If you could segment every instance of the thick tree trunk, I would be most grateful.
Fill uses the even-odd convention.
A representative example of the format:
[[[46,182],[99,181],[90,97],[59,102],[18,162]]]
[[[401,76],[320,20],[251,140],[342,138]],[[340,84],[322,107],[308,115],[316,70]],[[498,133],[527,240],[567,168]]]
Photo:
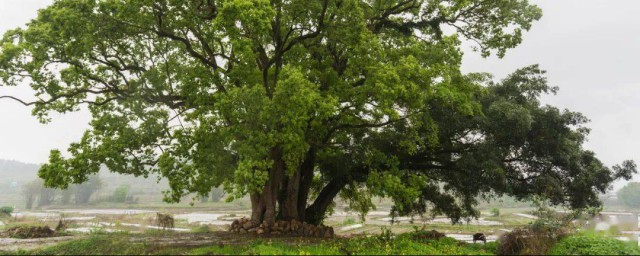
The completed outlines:
[[[313,170],[315,166],[316,150],[312,147],[307,153],[303,162],[296,172],[291,177],[284,177],[283,182],[278,201],[280,213],[278,218],[284,220],[292,220],[305,221],[305,210],[307,206],[308,196],[313,176]]]
[[[347,183],[347,179],[341,178],[335,178],[328,183],[322,190],[311,206],[308,207],[305,211],[306,222],[316,225],[321,223],[326,212],[329,206],[333,201],[340,191],[345,187]]]
[[[252,193],[250,196],[252,208],[252,212],[251,221],[253,226],[257,226],[258,225],[262,222],[264,214],[266,207],[263,199],[262,194],[256,193]]]
[[[312,147],[309,151],[300,169],[300,184],[299,195],[297,199],[297,209],[299,216],[300,220],[305,221],[306,219],[306,211],[310,189],[312,184],[316,158],[317,153],[316,149]]]
[[[251,195],[252,209],[252,225],[256,226],[264,222],[272,224],[277,220],[296,220],[317,225],[321,223],[328,208],[341,190],[345,187],[348,182],[347,177],[336,178],[328,183],[322,190],[311,206],[307,207],[315,166],[316,152],[312,147],[307,154],[303,162],[297,171],[291,176],[286,176],[284,163],[281,150],[276,149],[272,150],[272,158],[274,162],[272,167],[269,171],[269,180],[265,185],[262,193],[255,193]],[[278,210],[276,213],[276,206]]]
[[[285,167],[284,162],[282,159],[282,150],[278,148],[271,149],[271,159],[273,160],[273,164],[269,171],[269,178],[261,193],[255,193],[251,194],[252,214],[251,223],[256,226],[264,222],[270,225],[274,223],[277,216],[276,205],[280,188],[285,172]]]
[[[278,201],[279,207],[279,214],[278,219],[290,221],[291,220],[301,220],[299,214],[297,205],[299,193],[300,177],[300,173],[298,170],[292,177],[284,177]]]

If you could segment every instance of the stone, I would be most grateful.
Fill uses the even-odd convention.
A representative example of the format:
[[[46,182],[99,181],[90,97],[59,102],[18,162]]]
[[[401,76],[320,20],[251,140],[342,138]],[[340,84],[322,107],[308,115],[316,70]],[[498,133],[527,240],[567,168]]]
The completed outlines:
[[[256,233],[259,235],[265,233],[265,230],[262,228],[258,228],[260,229],[257,229]]]
[[[324,238],[333,238],[335,234],[333,232],[333,227],[328,227],[324,232]]]

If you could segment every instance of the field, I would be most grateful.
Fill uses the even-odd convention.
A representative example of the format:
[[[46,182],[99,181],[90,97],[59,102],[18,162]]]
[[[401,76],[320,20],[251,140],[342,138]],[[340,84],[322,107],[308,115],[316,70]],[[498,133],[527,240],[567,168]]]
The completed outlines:
[[[499,236],[516,228],[527,226],[536,218],[529,214],[533,208],[503,208],[498,216],[485,209],[479,219],[465,224],[452,225],[449,220],[441,216],[425,219],[398,218],[399,223],[391,224],[386,210],[381,208],[368,214],[364,223],[360,223],[360,215],[346,211],[337,211],[325,220],[325,224],[335,227],[336,239],[303,238],[287,236],[264,236],[230,233],[226,231],[231,221],[249,214],[243,202],[217,203],[208,202],[194,206],[176,205],[170,207],[160,204],[134,205],[124,208],[120,205],[102,205],[92,208],[68,209],[47,209],[36,211],[20,211],[1,219],[0,231],[19,226],[49,226],[54,228],[62,219],[67,227],[60,237],[31,239],[0,238],[0,254],[24,254],[47,255],[72,254],[194,254],[198,255],[239,254],[296,254],[300,255],[319,254],[449,254],[492,255],[497,253]],[[561,254],[571,250],[581,250],[586,253],[593,249],[598,252],[638,252],[634,235],[628,232],[625,238],[622,230],[614,234],[607,233],[580,234],[554,248],[554,252]],[[157,212],[171,213],[175,218],[175,228],[171,230],[162,230],[155,221]],[[419,237],[421,230],[436,230],[447,236],[440,239],[424,239]],[[487,236],[488,242],[475,244],[471,242],[472,234],[482,232]],[[603,234],[629,240],[625,242],[603,236]],[[594,239],[605,244],[591,248]]]

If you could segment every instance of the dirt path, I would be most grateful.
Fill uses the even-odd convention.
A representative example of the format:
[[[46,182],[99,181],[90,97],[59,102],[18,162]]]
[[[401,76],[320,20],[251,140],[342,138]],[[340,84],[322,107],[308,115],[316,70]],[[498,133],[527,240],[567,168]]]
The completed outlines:
[[[24,239],[4,238],[0,238],[0,251],[15,251],[19,249],[24,250],[30,250],[42,248],[54,245],[61,242],[81,238],[78,236],[66,236],[62,237],[41,238],[29,239]]]
[[[207,233],[190,233],[168,232],[160,234],[128,234],[128,240],[132,243],[142,243],[156,247],[175,247],[177,248],[221,245],[238,245],[249,244],[255,241],[259,238],[271,238],[276,239],[280,242],[288,244],[297,244],[304,240],[307,243],[321,242],[326,240],[319,238],[308,238],[285,236],[264,236],[232,233],[224,231],[218,231]],[[87,236],[79,235],[71,236],[47,238],[25,239],[0,238],[0,251],[11,252],[19,249],[24,250],[33,250],[55,245],[59,243],[76,239],[81,239]]]

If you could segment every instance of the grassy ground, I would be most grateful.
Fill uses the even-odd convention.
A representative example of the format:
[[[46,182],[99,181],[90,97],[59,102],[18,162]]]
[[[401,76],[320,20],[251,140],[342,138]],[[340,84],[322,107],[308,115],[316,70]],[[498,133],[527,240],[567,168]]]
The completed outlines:
[[[587,232],[581,233],[560,240],[552,249],[548,254],[555,255],[640,255],[640,249],[636,241],[625,242],[609,237],[605,237],[601,234],[593,232]]]
[[[242,235],[228,232],[178,233],[158,231],[153,231],[140,234],[128,233],[95,233],[79,237],[74,240],[35,250],[0,251],[0,255],[158,255],[318,255],[398,255],[496,255],[499,245],[495,242],[472,244],[457,241],[451,238],[426,239],[423,231],[405,233],[396,235],[384,232],[378,235],[331,239],[303,238],[280,236],[267,237],[252,235]],[[547,253],[553,255],[639,255],[640,251],[636,243],[619,241],[596,232],[583,232],[566,237],[555,244]]]
[[[134,235],[130,234],[94,234],[85,238],[59,244],[54,246],[32,251],[0,252],[0,254],[41,255],[93,255],[98,254],[121,255],[155,255],[178,254],[201,255],[235,255],[239,254],[260,255],[280,255],[284,254],[307,255],[331,255],[352,254],[377,255],[400,254],[441,254],[490,255],[495,253],[496,247],[495,243],[479,244],[470,244],[462,243],[450,238],[444,238],[437,240],[423,240],[415,239],[409,234],[400,235],[394,238],[374,237],[364,237],[345,239],[324,240],[320,239],[280,238],[255,238],[247,239],[227,237],[220,233],[210,233],[209,236],[217,236],[217,242],[211,242],[206,245],[192,244],[199,237],[191,237],[180,241],[186,241],[191,240],[190,244],[177,242],[161,243],[166,237],[159,233],[155,234]]]

